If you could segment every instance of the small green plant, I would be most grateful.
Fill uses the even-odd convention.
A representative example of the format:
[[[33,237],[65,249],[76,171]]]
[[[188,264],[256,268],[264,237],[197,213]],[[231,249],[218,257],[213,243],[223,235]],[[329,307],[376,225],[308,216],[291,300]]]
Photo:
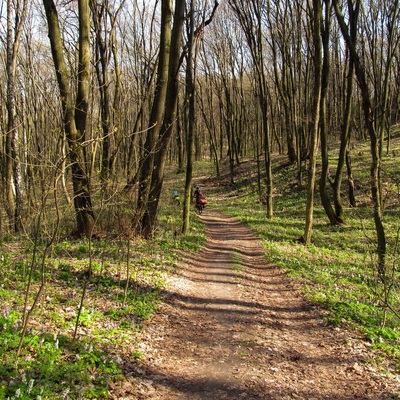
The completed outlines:
[[[95,309],[83,307],[82,308],[79,321],[81,326],[87,327],[91,327],[94,324],[98,322],[98,320],[104,318],[104,314],[100,311]]]
[[[233,268],[236,273],[240,273],[242,271],[243,267],[243,262],[241,257],[239,253],[235,253],[234,258],[233,256],[232,262]]]
[[[74,279],[73,269],[69,264],[61,263],[58,267],[58,278],[61,280],[66,281],[70,281]]]
[[[132,353],[132,357],[136,359],[141,359],[143,356],[143,352],[139,350],[134,350]]]
[[[136,314],[140,319],[144,320],[148,319],[151,315],[155,313],[159,300],[159,292],[149,292],[151,293],[142,294],[137,297],[132,304]]]

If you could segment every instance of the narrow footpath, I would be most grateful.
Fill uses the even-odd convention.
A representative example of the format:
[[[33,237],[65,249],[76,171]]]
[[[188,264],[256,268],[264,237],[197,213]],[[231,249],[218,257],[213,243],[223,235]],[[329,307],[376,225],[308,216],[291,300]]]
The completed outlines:
[[[295,284],[277,267],[268,263],[264,256],[261,242],[247,227],[233,218],[207,209],[200,218],[205,223],[207,240],[201,252],[182,259],[175,275],[171,277],[160,312],[153,318],[143,332],[143,359],[128,364],[126,372],[131,390],[116,398],[135,399],[191,400],[202,399],[212,400],[229,399],[336,399],[400,399],[400,377],[385,374],[367,360],[372,356],[368,344],[352,333],[325,325],[323,318],[323,311],[308,304]]]

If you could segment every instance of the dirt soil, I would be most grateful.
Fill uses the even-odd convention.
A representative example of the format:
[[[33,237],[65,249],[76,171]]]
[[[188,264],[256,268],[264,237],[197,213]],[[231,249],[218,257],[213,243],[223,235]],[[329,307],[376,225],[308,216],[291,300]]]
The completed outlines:
[[[354,333],[327,325],[323,319],[324,311],[307,303],[302,296],[298,286],[278,268],[265,259],[261,242],[247,227],[233,218],[208,209],[200,217],[205,224],[207,239],[203,250],[196,255],[183,257],[174,275],[170,279],[163,306],[142,332],[144,358],[126,364],[127,381],[124,387],[114,388],[115,399],[281,399],[400,399],[400,376],[389,375],[368,361],[372,359],[372,353],[367,343]]]

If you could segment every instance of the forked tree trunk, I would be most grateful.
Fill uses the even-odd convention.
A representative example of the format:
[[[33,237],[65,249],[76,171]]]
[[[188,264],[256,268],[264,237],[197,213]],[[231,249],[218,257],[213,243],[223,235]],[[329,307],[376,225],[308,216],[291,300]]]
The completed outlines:
[[[158,209],[163,183],[166,157],[175,124],[179,83],[178,79],[180,63],[180,57],[182,38],[182,29],[184,20],[185,0],[176,0],[173,26],[171,40],[167,90],[165,100],[166,104],[164,117],[159,137],[155,149],[154,160],[154,164],[151,177],[150,189],[146,207],[146,217],[141,221],[142,233],[145,238],[151,237],[155,227]]]
[[[339,214],[336,213],[331,201],[328,191],[329,175],[328,133],[327,112],[327,100],[330,64],[330,52],[329,43],[331,20],[331,4],[330,0],[324,0],[325,4],[325,23],[322,34],[323,48],[323,64],[322,71],[321,94],[320,137],[321,135],[321,162],[322,164],[320,182],[320,192],[321,202],[327,215],[331,225],[339,224],[344,222]]]
[[[60,92],[60,97],[64,118],[64,127],[69,148],[69,155],[71,163],[72,178],[77,227],[76,232],[78,236],[91,236],[94,228],[94,216],[91,199],[89,178],[87,174],[85,153],[83,145],[87,122],[87,117],[90,82],[90,23],[89,0],[78,0],[79,14],[79,51],[78,74],[78,86],[75,106],[70,88],[70,75],[64,57],[63,48],[56,7],[53,0],[43,0],[48,24],[49,37],[51,45],[52,54]]]
[[[148,231],[150,215],[147,206],[149,198],[151,186],[151,182],[154,165],[154,156],[156,147],[157,139],[161,130],[165,107],[168,78],[169,59],[171,39],[172,0],[162,0],[161,33],[155,94],[150,117],[150,125],[148,130],[144,147],[144,154],[140,165],[139,188],[137,206],[134,223],[135,228],[138,234],[148,235]]]
[[[164,100],[166,104],[162,127],[156,144],[154,149],[153,166],[150,178],[150,189],[146,204],[145,212],[141,221],[142,234],[145,238],[149,238],[153,235],[156,223],[159,202],[160,200],[164,177],[164,170],[166,157],[176,120],[176,112],[179,84],[178,80],[181,57],[182,30],[184,21],[185,5],[185,0],[175,0],[175,6],[174,21],[172,31],[172,36],[170,42],[170,47],[168,69],[168,76],[167,91]],[[201,29],[212,21],[212,17],[201,25]],[[214,14],[217,4],[217,1],[212,14]]]
[[[351,133],[352,110],[352,106],[354,82],[354,64],[350,56],[347,79],[347,90],[344,108],[344,120],[342,126],[340,140],[340,146],[338,160],[333,187],[333,197],[336,216],[340,221],[344,222],[345,218],[342,204],[341,195],[342,175],[346,164],[347,173],[348,191],[349,202],[352,207],[356,207],[355,192],[354,182],[352,172],[351,159],[349,149],[349,144]],[[350,21],[350,33],[352,41],[355,43],[357,39],[357,16],[354,14]]]
[[[366,125],[370,140],[370,151],[372,157],[370,171],[370,177],[371,193],[375,226],[377,236],[378,272],[380,279],[385,281],[386,277],[386,236],[383,221],[383,203],[380,173],[381,169],[382,135],[378,134],[375,128],[375,123],[380,117],[376,113],[372,104],[371,96],[366,74],[365,69],[361,61],[354,42],[349,34],[349,30],[344,17],[337,0],[333,1],[337,18],[340,28],[354,64],[355,71],[362,98],[362,104]],[[358,0],[354,9],[352,2],[348,1],[348,11],[351,19],[355,18],[358,14],[357,10],[360,8],[360,1]],[[352,20],[351,23],[357,23]]]

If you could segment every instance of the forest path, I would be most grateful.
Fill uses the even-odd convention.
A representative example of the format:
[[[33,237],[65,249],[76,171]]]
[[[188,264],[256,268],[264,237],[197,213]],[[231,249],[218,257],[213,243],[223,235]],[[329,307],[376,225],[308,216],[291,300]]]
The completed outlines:
[[[145,359],[131,363],[126,372],[135,391],[125,399],[205,399],[209,400],[234,399],[394,399],[400,390],[400,382],[397,378],[384,375],[366,361],[370,355],[367,344],[354,334],[327,326],[323,321],[321,310],[308,304],[303,298],[293,282],[278,268],[265,260],[262,244],[250,229],[233,218],[207,208],[200,217],[205,225],[207,239],[203,250],[192,258],[183,258],[169,284],[165,300],[158,313],[143,331]]]

